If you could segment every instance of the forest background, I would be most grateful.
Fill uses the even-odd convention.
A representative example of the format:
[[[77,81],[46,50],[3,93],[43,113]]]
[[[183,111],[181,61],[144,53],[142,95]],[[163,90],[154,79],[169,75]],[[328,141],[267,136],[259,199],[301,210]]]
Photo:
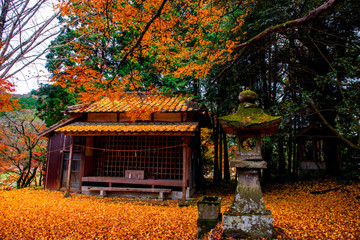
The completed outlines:
[[[226,137],[217,119],[236,110],[238,103],[237,97],[240,91],[250,88],[259,94],[259,103],[269,114],[284,116],[278,132],[273,137],[264,137],[263,156],[269,167],[263,174],[263,178],[280,177],[299,177],[302,160],[310,157],[313,161],[326,166],[326,174],[333,175],[345,174],[358,177],[360,144],[359,43],[359,2],[355,0],[340,0],[321,1],[317,0],[289,1],[153,1],[87,1],[73,0],[60,3],[54,7],[59,11],[54,16],[39,24],[42,30],[35,35],[29,35],[29,41],[13,41],[14,36],[24,31],[24,24],[30,21],[21,14],[27,14],[29,18],[34,5],[20,5],[25,3],[7,0],[2,3],[1,26],[1,60],[0,104],[2,112],[2,129],[8,129],[11,133],[3,131],[1,138],[1,172],[16,170],[18,188],[29,185],[35,173],[44,168],[44,161],[39,159],[42,140],[30,136],[44,128],[39,119],[43,120],[47,127],[64,118],[62,112],[66,106],[94,101],[106,96],[115,100],[121,91],[155,91],[165,94],[182,93],[191,94],[209,110],[213,128],[203,140],[203,166],[211,165],[215,182],[230,178],[228,150],[234,141]],[[51,75],[50,82],[31,93],[37,100],[35,113],[16,113],[8,111],[19,108],[19,101],[10,94],[14,86],[9,82],[15,62],[19,63],[26,54],[25,49],[40,46],[34,42],[28,48],[24,45],[47,33],[48,21],[58,21],[62,27],[60,31],[46,36],[57,36],[49,45],[46,66]],[[30,132],[21,131],[14,119],[25,119],[22,129],[34,129]],[[19,133],[25,136],[23,141],[17,141]],[[9,146],[10,139],[15,139],[15,145]],[[13,49],[20,49],[20,54],[16,55]],[[22,151],[17,144],[26,146]],[[27,147],[25,139],[30,139]],[[38,0],[38,4],[47,2]],[[306,132],[310,129],[320,130]]]

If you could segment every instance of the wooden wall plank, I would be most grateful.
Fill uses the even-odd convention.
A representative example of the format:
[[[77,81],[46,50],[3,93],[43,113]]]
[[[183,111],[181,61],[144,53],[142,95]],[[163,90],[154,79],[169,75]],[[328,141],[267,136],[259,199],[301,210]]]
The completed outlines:
[[[46,172],[45,179],[45,189],[54,190],[58,190],[60,187],[61,176],[62,156],[62,150],[63,146],[64,136],[62,133],[58,133],[54,134],[49,137],[47,160]]]
[[[126,113],[119,113],[119,117],[118,121],[121,122],[129,122],[130,121],[130,117],[127,116]]]
[[[182,114],[180,113],[154,113],[154,121],[171,122],[181,122],[182,120]]]
[[[86,141],[86,145],[85,154],[86,157],[89,157],[93,155],[93,149],[92,149],[94,145],[94,136],[87,136],[89,137],[85,137]]]
[[[89,122],[117,122],[118,118],[117,113],[88,113],[87,120]]]

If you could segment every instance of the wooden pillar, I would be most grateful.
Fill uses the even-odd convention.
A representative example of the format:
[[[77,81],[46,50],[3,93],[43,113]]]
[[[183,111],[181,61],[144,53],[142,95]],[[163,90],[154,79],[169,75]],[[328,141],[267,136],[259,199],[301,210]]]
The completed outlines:
[[[186,143],[187,143],[186,149],[187,153],[186,160],[186,167],[187,165],[186,172],[186,179],[187,187],[191,188],[190,182],[191,172],[191,148],[189,147],[190,143],[190,138],[188,138]]]
[[[80,162],[80,167],[79,182],[79,188],[78,188],[81,193],[81,191],[83,182],[82,181],[83,176],[84,178],[85,170],[85,161],[86,159],[85,154],[82,150]]]
[[[187,173],[187,154],[186,137],[183,137],[183,170],[182,187],[182,200],[185,201],[186,199],[187,176],[186,177]]]
[[[66,192],[64,197],[70,197],[71,179],[71,174],[72,164],[73,154],[74,136],[71,136],[70,150],[69,154],[69,158],[67,172],[67,177],[66,188]]]
[[[190,149],[188,146],[190,143],[190,137],[183,137],[183,168],[182,195],[182,200],[185,201],[186,199],[186,190],[189,185],[190,181],[190,158],[191,154]]]

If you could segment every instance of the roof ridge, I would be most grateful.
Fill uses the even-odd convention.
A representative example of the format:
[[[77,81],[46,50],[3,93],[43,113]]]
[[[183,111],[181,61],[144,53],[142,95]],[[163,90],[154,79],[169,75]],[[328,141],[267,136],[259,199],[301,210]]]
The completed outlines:
[[[144,109],[153,108],[157,107],[156,112],[174,112],[191,111],[195,111],[199,109],[199,105],[194,102],[190,100],[192,95],[188,94],[172,94],[174,95],[156,93],[146,94],[139,96],[138,93],[132,92],[134,93],[126,93],[119,96],[119,99],[109,100],[111,98],[105,97],[96,102],[89,104],[74,105],[76,106],[68,109],[68,113],[103,112],[126,112],[139,109],[139,110]]]

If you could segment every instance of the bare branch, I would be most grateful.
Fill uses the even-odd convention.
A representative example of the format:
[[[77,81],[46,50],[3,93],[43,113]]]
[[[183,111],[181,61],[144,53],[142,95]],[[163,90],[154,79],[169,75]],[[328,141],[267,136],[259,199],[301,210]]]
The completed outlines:
[[[254,37],[247,41],[239,45],[232,48],[232,50],[240,50],[235,59],[231,61],[231,63],[227,66],[214,78],[213,82],[217,81],[222,79],[228,70],[232,68],[234,65],[244,54],[251,46],[253,44],[267,36],[273,33],[279,32],[284,30],[290,28],[303,24],[313,21],[322,14],[327,11],[342,0],[329,0],[329,1],[316,8],[303,17],[273,26],[267,28],[263,31]]]
[[[2,44],[0,46],[0,78],[6,78],[19,72],[28,66],[33,63],[43,55],[48,47],[46,43],[60,31],[57,26],[55,26],[54,21],[59,14],[59,11],[43,16],[43,9],[52,11],[52,7],[47,5],[52,1],[48,0],[39,0],[35,1],[25,0],[6,0],[2,2],[0,18],[0,38]]]
[[[293,20],[273,26],[267,28],[263,31],[257,35],[246,42],[232,48],[232,50],[235,50],[240,49],[246,47],[267,36],[272,33],[283,31],[283,30],[294,27],[299,25],[308,23],[315,20],[317,18],[322,14],[327,11],[341,1],[342,0],[329,0],[329,1],[309,12],[306,16]]]
[[[293,91],[304,96],[306,99],[308,101],[315,112],[320,118],[327,127],[343,142],[352,148],[360,150],[360,145],[357,145],[352,142],[348,139],[340,134],[338,130],[330,124],[316,105],[313,100],[305,95],[304,94],[301,89],[292,87],[292,86],[282,81],[278,81],[282,84]]]

